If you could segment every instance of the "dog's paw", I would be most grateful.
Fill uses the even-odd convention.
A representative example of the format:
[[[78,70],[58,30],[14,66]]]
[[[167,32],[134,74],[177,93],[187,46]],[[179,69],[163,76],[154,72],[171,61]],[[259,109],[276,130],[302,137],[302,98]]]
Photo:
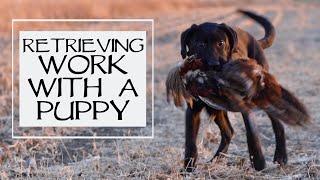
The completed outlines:
[[[280,153],[276,152],[274,156],[274,158],[273,162],[276,163],[277,163],[281,166],[282,166],[286,165],[288,160],[287,155],[286,153]]]
[[[265,159],[262,157],[257,157],[252,159],[252,164],[255,170],[260,171],[264,169],[265,169],[266,165]]]

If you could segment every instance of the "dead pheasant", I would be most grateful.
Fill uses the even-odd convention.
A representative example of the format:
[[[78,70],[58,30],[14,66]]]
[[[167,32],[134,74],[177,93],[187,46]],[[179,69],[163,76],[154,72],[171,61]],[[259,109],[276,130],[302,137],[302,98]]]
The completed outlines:
[[[222,67],[221,71],[204,71],[205,68],[200,59],[185,60],[181,65],[171,70],[166,81],[168,97],[173,96],[176,105],[181,105],[182,99],[198,98],[213,108],[223,110],[238,112],[248,112],[256,108],[262,109],[275,118],[291,125],[302,125],[310,120],[307,110],[304,106],[294,95],[284,88],[276,81],[275,77],[266,71],[259,65],[255,61],[243,59],[229,62]],[[174,84],[171,80],[175,77]],[[179,78],[175,76],[179,74]]]

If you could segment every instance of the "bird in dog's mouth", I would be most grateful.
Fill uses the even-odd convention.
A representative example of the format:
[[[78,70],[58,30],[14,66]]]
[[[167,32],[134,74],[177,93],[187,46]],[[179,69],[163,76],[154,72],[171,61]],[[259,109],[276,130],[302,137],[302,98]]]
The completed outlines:
[[[309,120],[310,118],[303,104],[294,96],[277,82],[274,76],[269,73],[253,60],[245,59],[240,59],[227,62],[219,71],[208,69],[201,59],[198,59],[193,56],[188,56],[176,69],[178,72],[186,92],[183,94],[186,94],[185,99],[192,97],[192,98],[200,100],[214,109],[237,112],[248,112],[257,108],[262,109],[271,114],[275,118],[283,121],[287,123],[295,125]]]

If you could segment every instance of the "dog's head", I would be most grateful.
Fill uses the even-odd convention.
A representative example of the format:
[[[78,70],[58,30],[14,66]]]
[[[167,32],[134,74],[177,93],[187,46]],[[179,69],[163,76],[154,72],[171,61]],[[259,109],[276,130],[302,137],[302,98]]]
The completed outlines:
[[[230,27],[223,23],[222,24],[212,23],[205,23],[198,25],[194,24],[186,30],[181,34],[181,55],[184,60],[188,56],[194,55],[198,58],[202,59],[205,65],[211,68],[219,68],[226,62],[227,62],[231,55],[235,50],[237,45],[237,35],[235,31]]]

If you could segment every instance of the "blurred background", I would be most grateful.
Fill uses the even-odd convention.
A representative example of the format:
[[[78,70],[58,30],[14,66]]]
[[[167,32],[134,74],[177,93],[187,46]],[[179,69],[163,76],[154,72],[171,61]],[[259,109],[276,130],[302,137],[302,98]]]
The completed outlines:
[[[246,30],[257,38],[261,38],[264,33],[261,27],[250,20],[234,12],[239,8],[250,10],[268,17],[276,28],[277,35],[273,46],[264,51],[270,64],[270,70],[285,87],[289,89],[303,101],[309,110],[315,125],[309,129],[294,128],[286,126],[287,147],[289,159],[288,166],[280,167],[272,162],[275,145],[275,141],[270,122],[263,112],[257,112],[256,117],[268,168],[258,173],[250,167],[246,141],[245,130],[240,114],[231,112],[229,116],[236,133],[229,148],[228,155],[218,161],[207,163],[219,145],[220,137],[220,132],[213,122],[204,114],[198,139],[199,157],[197,170],[189,178],[226,178],[237,179],[241,178],[254,179],[292,179],[309,178],[318,179],[320,175],[320,143],[319,114],[320,100],[319,94],[320,88],[320,41],[319,2],[315,0],[242,0],[234,0],[214,1],[204,0],[197,1],[189,0],[165,1],[157,0],[144,1],[140,0],[96,1],[84,0],[78,1],[56,0],[40,1],[24,0],[1,0],[0,5],[1,18],[0,39],[0,171],[0,179],[13,178],[31,178],[38,179],[49,178],[126,179],[134,178],[139,179],[172,179],[183,178],[178,174],[183,165],[184,145],[184,110],[176,108],[166,102],[165,87],[165,78],[170,68],[177,64],[180,59],[180,47],[179,40],[181,32],[193,24],[207,21],[214,22],[223,22],[232,26],[237,26]],[[11,20],[19,18],[82,18],[86,19],[97,18],[152,18],[155,22],[155,71],[154,86],[155,90],[154,111],[155,135],[154,139],[134,140],[47,140],[38,139],[12,140],[11,135]],[[127,130],[126,134],[137,134],[142,133],[134,130]],[[43,133],[50,134],[49,130],[39,129]],[[150,107],[147,113],[152,113]],[[149,77],[152,71],[148,71]]]

